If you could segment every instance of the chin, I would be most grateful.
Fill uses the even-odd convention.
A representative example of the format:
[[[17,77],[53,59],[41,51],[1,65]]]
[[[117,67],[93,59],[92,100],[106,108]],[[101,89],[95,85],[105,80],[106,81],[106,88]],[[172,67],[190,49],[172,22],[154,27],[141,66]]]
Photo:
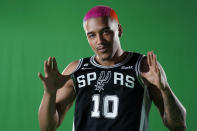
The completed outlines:
[[[100,54],[100,58],[102,61],[111,60],[112,58],[112,54],[110,53],[105,53],[101,55]]]

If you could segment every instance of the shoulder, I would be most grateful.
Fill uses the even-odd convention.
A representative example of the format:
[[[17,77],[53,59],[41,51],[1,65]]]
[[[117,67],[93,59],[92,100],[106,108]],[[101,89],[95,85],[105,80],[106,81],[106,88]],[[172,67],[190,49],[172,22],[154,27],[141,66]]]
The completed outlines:
[[[132,60],[133,58],[137,65],[141,65],[137,68],[139,68],[140,72],[146,72],[150,69],[148,67],[147,56],[141,53],[137,52],[131,52],[132,54]]]
[[[141,61],[140,67],[140,71],[143,72],[148,72],[149,70],[149,68],[147,60],[147,56],[144,56]]]
[[[75,60],[77,61],[74,61],[67,65],[69,66],[65,67],[65,68],[62,73],[64,75],[69,75],[73,73],[77,68],[79,64],[80,60]]]
[[[93,56],[89,57],[82,58],[78,60],[76,60],[68,64],[65,68],[62,73],[64,75],[70,75],[76,71],[81,65],[81,64],[85,62],[90,61],[90,60],[92,57]]]

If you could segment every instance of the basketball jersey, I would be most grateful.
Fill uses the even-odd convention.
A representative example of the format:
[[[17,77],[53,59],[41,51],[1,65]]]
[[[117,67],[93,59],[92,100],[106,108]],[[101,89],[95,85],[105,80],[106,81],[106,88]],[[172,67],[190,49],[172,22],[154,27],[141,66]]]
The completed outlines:
[[[151,103],[151,100],[149,96],[147,87],[144,85],[142,80],[140,76],[140,65],[143,55],[136,53],[129,52],[126,59],[119,63],[111,66],[105,66],[98,64],[95,60],[95,56],[87,58],[80,59],[78,66],[72,76],[76,93],[76,97],[74,117],[73,127],[73,131],[148,131],[148,116]]]

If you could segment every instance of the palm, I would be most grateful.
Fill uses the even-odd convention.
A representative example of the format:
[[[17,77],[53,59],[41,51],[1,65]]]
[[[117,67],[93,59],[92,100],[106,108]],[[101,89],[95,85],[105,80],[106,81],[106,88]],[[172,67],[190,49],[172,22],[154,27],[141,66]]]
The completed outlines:
[[[160,70],[159,69],[157,62],[156,57],[152,52],[148,52],[147,59],[148,64],[149,68],[149,71],[147,72],[142,72],[141,74],[144,79],[150,84],[155,86],[159,86],[161,82]]]
[[[59,88],[63,86],[65,82],[63,81],[65,80],[63,75],[61,75],[58,71],[54,70],[56,71],[52,71],[49,73],[48,74],[47,78],[45,75],[45,81],[44,82],[45,86],[49,88],[53,88],[54,87]]]
[[[40,72],[39,75],[39,76],[42,81],[44,85],[45,90],[46,90],[51,93],[55,92],[65,84],[68,79],[68,76],[63,75],[59,73],[57,66],[57,64],[55,58],[53,58],[53,61],[51,57],[49,57],[48,61],[45,61],[44,66],[45,77],[44,78]]]

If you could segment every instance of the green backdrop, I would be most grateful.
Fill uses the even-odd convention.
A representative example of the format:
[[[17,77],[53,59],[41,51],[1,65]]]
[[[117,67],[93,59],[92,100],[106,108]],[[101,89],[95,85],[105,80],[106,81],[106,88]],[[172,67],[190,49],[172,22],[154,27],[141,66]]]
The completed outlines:
[[[170,85],[176,95],[187,109],[187,123],[188,131],[193,131],[197,130],[196,123],[197,111],[196,96],[197,88],[195,83],[197,80],[195,75],[197,74],[196,64],[197,36],[197,1],[195,0],[112,0],[80,0],[76,1],[60,0],[52,1],[42,0],[0,0],[0,105],[0,130],[5,131],[39,131],[38,118],[38,109],[42,98],[43,92],[42,84],[37,75],[40,70],[43,74],[43,62],[50,56],[55,56],[57,60],[61,72],[69,63],[82,57],[94,55],[87,41],[82,25],[82,20],[85,13],[91,8],[96,5],[108,5],[115,9],[118,15],[123,28],[123,35],[121,39],[122,48],[125,50],[140,52],[145,54],[152,49],[157,55],[158,59],[165,69]],[[150,131],[168,131],[163,125],[157,109],[153,104],[150,114]],[[71,131],[72,125],[74,107],[72,107],[58,131]]]

